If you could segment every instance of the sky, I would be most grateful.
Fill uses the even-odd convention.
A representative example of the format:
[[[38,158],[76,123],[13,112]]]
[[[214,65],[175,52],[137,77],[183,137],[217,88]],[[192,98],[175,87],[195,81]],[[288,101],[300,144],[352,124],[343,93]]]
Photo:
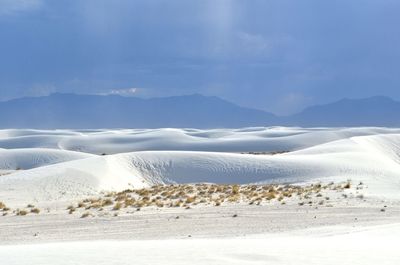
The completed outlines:
[[[198,93],[213,96],[217,96],[241,105],[265,110],[282,115],[298,112],[307,106],[335,101],[345,97],[360,98],[378,95],[384,95],[400,100],[400,0],[336,0],[332,1],[304,0],[104,0],[0,0],[0,100],[28,96],[39,96],[57,92],[69,92],[85,94],[112,94],[143,97],[158,97]]]

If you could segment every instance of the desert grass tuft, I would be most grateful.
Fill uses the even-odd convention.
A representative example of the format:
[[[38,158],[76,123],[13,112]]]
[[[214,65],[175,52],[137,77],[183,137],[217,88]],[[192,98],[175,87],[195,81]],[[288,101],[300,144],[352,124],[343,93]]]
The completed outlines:
[[[116,211],[120,210],[123,206],[124,205],[120,202],[118,202],[114,205],[113,210]]]
[[[24,216],[28,214],[29,213],[25,210],[21,210],[17,209],[16,214],[18,216]]]
[[[32,208],[30,212],[32,213],[39,214],[40,213],[40,209],[38,208]]]
[[[262,205],[263,202],[275,202],[282,205],[297,202],[301,205],[307,204],[311,205],[316,204],[323,198],[324,201],[329,200],[324,191],[325,190],[340,192],[347,188],[350,181],[336,184],[332,183],[324,185],[320,183],[299,186],[287,184],[280,185],[270,184],[262,185],[198,184],[172,185],[157,185],[152,187],[139,189],[126,190],[119,192],[106,192],[102,193],[103,197],[86,199],[78,203],[77,208],[72,205],[66,209],[71,213],[79,208],[83,208],[88,210],[92,208],[105,211],[112,210],[117,211],[123,208],[131,207],[138,209],[146,207],[154,207],[158,208],[169,207],[183,208],[187,209],[199,205],[221,206],[223,204],[231,204],[240,203],[254,205]],[[320,198],[318,201],[312,202],[312,198]]]

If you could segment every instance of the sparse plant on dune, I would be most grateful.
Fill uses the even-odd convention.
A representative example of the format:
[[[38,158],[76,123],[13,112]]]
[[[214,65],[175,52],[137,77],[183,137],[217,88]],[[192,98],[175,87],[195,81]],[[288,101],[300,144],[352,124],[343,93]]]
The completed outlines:
[[[25,210],[23,210],[17,209],[16,214],[18,216],[24,216],[28,214],[29,213]]]
[[[127,198],[124,202],[125,207],[127,207],[131,206],[135,204],[136,200],[131,198]]]
[[[272,200],[276,198],[276,194],[275,191],[269,191],[264,197],[268,200]]]
[[[230,195],[228,198],[228,202],[235,203],[233,202],[238,202],[240,200],[240,196],[237,194],[233,195]]]
[[[110,199],[106,199],[104,200],[103,200],[101,205],[104,207],[104,206],[108,206],[113,205],[113,201]]]
[[[239,185],[233,185],[232,188],[232,194],[234,195],[239,194]]]
[[[349,180],[343,187],[345,189],[350,189],[351,188],[351,184]]]
[[[118,202],[114,205],[113,210],[116,211],[120,210],[123,206],[124,205],[120,202]]]
[[[36,208],[32,208],[30,212],[32,213],[39,214],[40,213],[40,209]]]
[[[194,202],[195,202],[196,198],[195,196],[191,197],[189,195],[189,198],[188,196],[185,202],[185,203],[190,204]]]

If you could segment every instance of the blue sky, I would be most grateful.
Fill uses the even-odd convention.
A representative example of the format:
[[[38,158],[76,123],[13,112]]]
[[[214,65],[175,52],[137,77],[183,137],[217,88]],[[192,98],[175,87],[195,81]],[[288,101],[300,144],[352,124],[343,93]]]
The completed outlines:
[[[342,0],[330,1],[312,0],[133,0],[59,0],[55,1],[37,0],[0,0],[0,99],[46,94],[56,92],[133,95],[143,97],[177,95],[197,93],[219,96],[244,106],[259,108],[281,114],[293,113],[309,105],[329,102],[345,97],[357,98],[383,94],[400,100],[400,0]]]

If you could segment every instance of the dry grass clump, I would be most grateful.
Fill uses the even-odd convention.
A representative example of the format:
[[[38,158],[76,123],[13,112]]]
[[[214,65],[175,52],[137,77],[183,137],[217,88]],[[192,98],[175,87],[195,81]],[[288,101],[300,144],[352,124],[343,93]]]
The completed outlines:
[[[24,210],[17,209],[16,211],[16,215],[19,216],[24,216],[28,214],[28,211]]]
[[[270,203],[274,201],[283,205],[293,200],[300,205],[324,205],[323,200],[329,200],[329,198],[323,196],[324,190],[341,191],[351,187],[349,182],[336,184],[332,183],[323,185],[319,183],[307,185],[276,185],[272,184],[258,185],[201,184],[171,185],[157,185],[152,187],[139,189],[130,189],[119,192],[113,192],[103,193],[103,197],[95,198],[89,198],[78,202],[77,206],[72,205],[67,208],[70,214],[81,209],[96,209],[99,211],[118,211],[128,208],[134,208],[138,210],[145,207],[163,208],[180,207],[187,209],[197,205],[219,206],[240,203],[254,205],[260,205]],[[83,213],[83,215],[87,214],[88,212]],[[129,209],[125,210],[129,213]]]
[[[351,188],[351,184],[349,180],[343,187],[345,189],[350,189]]]
[[[8,214],[8,211],[12,210],[8,207],[7,207],[5,203],[1,202],[0,203],[0,210],[4,211],[3,212],[2,215],[5,216]]]
[[[40,209],[36,208],[31,208],[31,212],[30,210],[31,213],[39,214],[40,213]]]
[[[101,205],[104,207],[104,206],[108,206],[113,205],[113,201],[110,199],[106,199],[102,201]]]
[[[196,200],[196,196],[190,197],[192,196],[188,196],[185,202],[187,204],[191,204],[195,202]]]
[[[69,214],[73,214],[76,210],[77,209],[74,205],[70,205],[65,209],[67,209]],[[83,205],[79,205],[78,203],[78,208],[80,208],[84,207]]]
[[[114,205],[113,210],[116,211],[120,210],[123,206],[124,205],[120,202],[118,202]]]

